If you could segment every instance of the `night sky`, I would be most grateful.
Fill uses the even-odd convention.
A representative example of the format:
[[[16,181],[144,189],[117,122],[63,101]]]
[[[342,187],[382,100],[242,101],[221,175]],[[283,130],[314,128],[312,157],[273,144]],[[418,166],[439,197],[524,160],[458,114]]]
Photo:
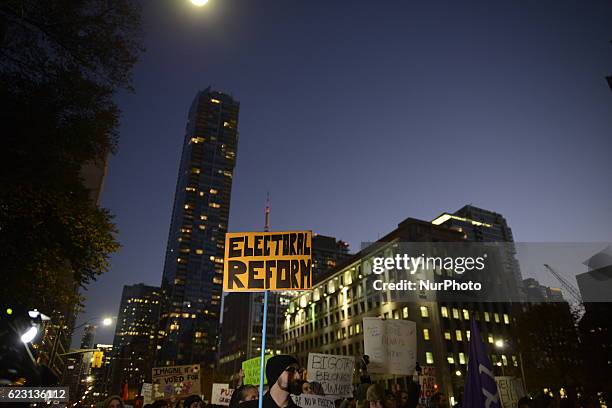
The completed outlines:
[[[119,153],[111,158],[101,203],[115,214],[122,249],[112,257],[111,269],[86,291],[86,310],[78,323],[104,315],[117,315],[123,285],[142,282],[159,286],[188,108],[198,90],[209,86],[230,94],[241,102],[238,154],[231,201],[230,231],[262,230],[266,191],[272,198],[271,229],[308,229],[348,241],[352,250],[389,232],[407,217],[431,220],[444,211],[454,211],[468,203],[504,214],[513,230],[516,241],[557,242],[612,241],[612,94],[604,78],[612,72],[612,4],[608,1],[478,1],[419,2],[413,1],[296,1],[214,0],[198,9],[185,0],[143,1],[145,51],[134,71],[135,93],[120,92],[116,99],[122,111]],[[113,329],[100,328],[96,342],[112,342]]]

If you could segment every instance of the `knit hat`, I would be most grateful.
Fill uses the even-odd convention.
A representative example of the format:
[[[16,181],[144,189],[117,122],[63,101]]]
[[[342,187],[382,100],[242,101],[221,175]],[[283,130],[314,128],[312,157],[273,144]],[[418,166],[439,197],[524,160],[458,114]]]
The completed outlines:
[[[293,357],[289,355],[277,355],[272,357],[267,361],[266,368],[266,377],[268,386],[272,387],[276,382],[285,369],[292,364],[298,364],[298,361]]]
[[[197,395],[190,395],[184,400],[183,404],[183,408],[190,408],[190,405],[195,402],[202,402],[202,399]]]

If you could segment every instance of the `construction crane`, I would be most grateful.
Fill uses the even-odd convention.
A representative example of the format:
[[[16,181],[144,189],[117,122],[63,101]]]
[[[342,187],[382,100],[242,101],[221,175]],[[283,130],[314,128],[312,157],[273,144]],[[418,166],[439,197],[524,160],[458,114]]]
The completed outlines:
[[[547,269],[560,283],[563,287],[579,304],[582,303],[580,292],[570,283],[557,272],[553,268],[547,264],[543,264]]]

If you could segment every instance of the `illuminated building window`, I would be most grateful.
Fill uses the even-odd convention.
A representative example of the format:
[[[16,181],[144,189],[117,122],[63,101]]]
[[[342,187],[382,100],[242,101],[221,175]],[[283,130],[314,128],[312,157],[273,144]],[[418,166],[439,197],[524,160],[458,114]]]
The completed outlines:
[[[206,140],[204,138],[200,137],[192,137],[191,140],[192,143],[197,144],[202,143]]]
[[[424,340],[430,340],[429,329],[425,328],[423,330],[423,336]]]
[[[456,340],[458,341],[462,341],[462,334],[461,330],[456,330],[455,332],[456,336]]]
[[[433,353],[431,352],[426,352],[426,363],[429,364],[434,364],[434,360]]]
[[[463,317],[464,320],[469,320],[469,311],[466,309],[462,309]]]
[[[420,309],[421,317],[425,318],[429,317],[428,310],[427,306],[421,306]]]
[[[503,319],[505,324],[510,324],[510,322],[508,314],[504,313],[503,315]]]
[[[195,192],[196,190],[196,188],[192,187],[186,187],[185,191],[186,190],[188,192]]]
[[[408,307],[403,307],[402,312],[403,318],[408,318],[409,314],[409,312]]]
[[[518,361],[516,356],[514,355],[511,356],[513,366],[518,367]]]
[[[191,173],[196,174],[200,174],[200,172],[201,172],[199,168],[197,168],[193,167],[192,169],[191,167]]]
[[[490,333],[487,338],[488,343],[493,344],[494,342],[493,336]]]
[[[442,317],[447,318],[449,317],[448,310],[449,309],[445,306],[442,306],[441,309],[441,313]]]
[[[398,312],[397,310],[393,312],[394,318],[395,319],[400,319],[399,310]]]
[[[466,333],[466,337],[469,342],[470,339],[470,330],[467,330]]]
[[[465,355],[463,352],[460,352],[459,355],[459,363],[463,365],[464,364],[466,364],[466,360]]]
[[[191,205],[189,204],[185,204],[184,206],[184,210],[185,209],[187,210],[191,208]]]
[[[205,193],[202,191],[200,191],[199,194],[200,197],[204,197]]]
[[[453,364],[455,363],[453,354],[449,354],[447,357],[447,361],[449,364]]]
[[[452,310],[453,318],[455,319],[459,319],[459,313],[458,309],[454,308]]]
[[[498,313],[494,313],[494,317],[495,323],[500,323],[500,317]]]
[[[217,194],[218,192],[219,191],[213,188],[212,188],[209,190],[210,194]]]
[[[444,337],[446,340],[450,340],[452,339],[450,331],[449,332],[448,330],[444,332]]]
[[[486,322],[490,322],[490,316],[489,312],[484,312],[484,317]]]
[[[503,355],[501,355],[502,363],[504,366],[508,366],[508,361],[506,355],[501,354]]]
[[[213,208],[220,208],[221,206],[221,205],[217,203],[212,202],[208,204],[210,205],[209,206]]]
[[[206,226],[202,224],[201,224],[198,226],[200,230],[205,230]]]
[[[355,331],[358,335],[360,332],[360,324],[356,324],[355,327]]]
[[[213,103],[218,104],[222,103],[217,99],[213,98],[212,97],[210,101]]]
[[[205,215],[200,215],[200,219],[202,220],[206,220],[209,218]]]

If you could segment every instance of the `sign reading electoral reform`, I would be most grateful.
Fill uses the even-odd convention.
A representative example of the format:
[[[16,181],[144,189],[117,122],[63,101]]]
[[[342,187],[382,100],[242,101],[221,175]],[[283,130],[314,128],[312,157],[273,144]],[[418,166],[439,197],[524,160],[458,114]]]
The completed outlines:
[[[302,290],[311,289],[312,285],[312,249],[312,231],[289,231],[287,232],[261,232],[227,233],[225,243],[224,274],[223,282],[225,291],[229,292],[242,291],[284,290]]]

